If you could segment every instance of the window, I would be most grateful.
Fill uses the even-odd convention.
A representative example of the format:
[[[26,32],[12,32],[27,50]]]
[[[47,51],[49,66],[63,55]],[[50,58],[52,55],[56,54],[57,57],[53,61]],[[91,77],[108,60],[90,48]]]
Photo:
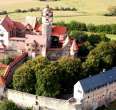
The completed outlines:
[[[4,41],[2,40],[0,40],[0,44],[1,42],[3,45]]]
[[[29,46],[28,42],[26,45]]]
[[[0,35],[2,37],[5,35],[2,33]]]
[[[82,91],[78,90],[79,93],[82,93]]]

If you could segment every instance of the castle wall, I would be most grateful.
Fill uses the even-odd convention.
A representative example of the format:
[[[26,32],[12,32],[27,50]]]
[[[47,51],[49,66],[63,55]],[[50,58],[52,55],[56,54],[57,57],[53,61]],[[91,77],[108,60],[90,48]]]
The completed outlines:
[[[112,82],[111,84],[103,85],[105,86],[101,87],[89,92],[90,93],[86,93],[83,98],[83,107],[85,108],[89,107],[87,108],[96,108],[103,105],[106,105],[115,100],[116,100],[116,82]]]
[[[40,104],[39,105],[42,109],[43,110],[81,110],[79,105],[73,104],[74,103],[70,103],[66,100],[63,100],[59,99],[51,98],[40,96],[38,96],[26,93],[13,90],[9,89],[6,91],[6,99],[7,97],[9,101],[10,100],[17,104],[18,105],[22,107],[32,107],[34,106],[36,101]]]

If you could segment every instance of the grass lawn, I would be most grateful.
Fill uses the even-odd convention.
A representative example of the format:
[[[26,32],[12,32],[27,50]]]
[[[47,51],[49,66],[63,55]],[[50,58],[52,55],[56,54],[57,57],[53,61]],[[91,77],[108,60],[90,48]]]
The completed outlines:
[[[17,9],[27,9],[31,8],[40,7],[42,8],[46,6],[46,4],[48,4],[52,7],[73,7],[77,8],[78,11],[74,12],[70,11],[66,12],[62,11],[57,11],[54,13],[55,18],[54,20],[55,22],[60,21],[64,21],[68,22],[72,20],[75,20],[80,22],[84,22],[88,24],[90,23],[97,24],[112,24],[116,23],[116,17],[108,17],[102,16],[106,11],[108,7],[113,5],[116,4],[116,0],[61,0],[54,2],[45,2],[34,0],[3,0],[5,1],[1,1],[0,6],[0,10],[4,10],[13,11]],[[34,12],[30,13],[24,13],[16,14],[16,13],[9,15],[14,19],[24,21],[25,16],[29,15],[36,16],[40,17],[40,12]],[[2,17],[4,16],[0,16],[0,18]]]
[[[110,34],[105,35],[112,40],[116,40],[116,35]]]

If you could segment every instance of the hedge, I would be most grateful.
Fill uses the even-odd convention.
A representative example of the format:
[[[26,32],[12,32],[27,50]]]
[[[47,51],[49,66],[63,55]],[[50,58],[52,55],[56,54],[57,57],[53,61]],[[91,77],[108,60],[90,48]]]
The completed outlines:
[[[55,25],[66,26],[67,26],[68,30],[70,31],[74,30],[83,31],[92,32],[99,33],[112,34],[116,34],[116,24],[110,24],[100,25],[88,24],[87,26],[87,24],[74,21],[69,22],[71,23],[66,23],[62,21],[63,22],[59,22],[55,23]]]

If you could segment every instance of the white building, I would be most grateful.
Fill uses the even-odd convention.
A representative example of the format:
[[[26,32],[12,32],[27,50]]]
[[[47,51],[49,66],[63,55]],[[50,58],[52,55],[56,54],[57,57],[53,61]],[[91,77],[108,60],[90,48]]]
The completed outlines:
[[[87,110],[92,108],[93,109],[97,108],[99,106],[105,105],[112,101],[116,100],[116,68],[114,68],[110,70],[99,74],[92,77],[89,77],[81,80],[77,82],[74,86],[74,97],[76,100],[78,104],[82,104],[82,107]]]

